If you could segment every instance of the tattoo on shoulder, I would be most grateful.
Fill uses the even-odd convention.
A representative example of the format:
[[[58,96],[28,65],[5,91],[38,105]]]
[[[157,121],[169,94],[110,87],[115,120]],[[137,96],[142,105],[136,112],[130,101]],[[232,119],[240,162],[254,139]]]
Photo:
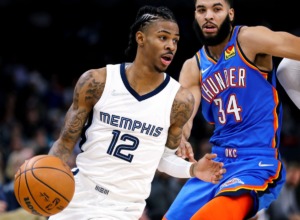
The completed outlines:
[[[105,84],[95,80],[96,79],[94,79],[89,82],[88,88],[86,92],[86,101],[93,100],[98,100],[101,96],[103,92],[104,88],[104,86]]]
[[[84,74],[79,80],[76,86],[74,93],[74,100],[73,105],[74,103],[74,108],[78,108],[79,96],[80,95],[84,95],[84,99],[86,103],[88,103],[92,105],[98,101],[102,94],[104,89],[105,83],[106,82],[100,82],[100,80],[97,80],[95,76],[98,73],[95,71],[90,71],[88,74]]]

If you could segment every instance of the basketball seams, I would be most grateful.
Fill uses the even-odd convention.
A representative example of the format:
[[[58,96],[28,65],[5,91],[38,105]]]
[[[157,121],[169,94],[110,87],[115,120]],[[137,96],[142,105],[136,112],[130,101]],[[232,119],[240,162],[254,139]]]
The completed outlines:
[[[31,171],[32,175],[34,176],[32,171],[32,167],[34,163],[33,163],[31,167],[30,166],[28,170],[27,167],[28,164],[30,162],[28,161],[24,169],[25,179],[26,187],[32,199],[39,208],[45,213],[49,215],[51,215],[51,213],[47,212],[49,211],[44,210],[44,208],[39,205],[39,204],[36,200],[36,199],[33,195],[30,189],[27,179],[27,173]]]
[[[46,169],[51,169],[59,171],[64,173],[69,176],[72,181],[74,181],[73,174],[69,174],[71,173],[65,171],[58,168],[53,167],[49,166],[41,166],[37,167],[33,167],[31,168],[32,170],[43,169],[48,168]]]
[[[38,163],[39,160],[44,159],[44,158],[49,156],[50,155],[45,155],[47,156],[42,157],[37,160],[34,161],[32,165],[32,168],[36,169],[41,168],[47,168],[56,169],[60,171],[65,173],[66,174],[74,181],[73,175],[71,171],[68,172],[63,170],[62,169],[49,166],[41,166],[35,167],[35,164]],[[58,161],[61,162],[58,160],[61,160],[57,158]],[[64,166],[63,163],[62,166]]]
[[[36,168],[31,168],[32,176],[41,183],[46,186],[54,192],[60,196],[68,202],[70,202],[70,200],[69,200],[63,195],[53,188],[46,183],[42,180],[39,178],[37,177],[39,176],[35,175],[34,170],[42,169],[44,168],[56,170],[60,172],[62,172],[66,174],[68,174],[69,178],[71,176],[66,172],[60,169],[51,167],[38,167]]]

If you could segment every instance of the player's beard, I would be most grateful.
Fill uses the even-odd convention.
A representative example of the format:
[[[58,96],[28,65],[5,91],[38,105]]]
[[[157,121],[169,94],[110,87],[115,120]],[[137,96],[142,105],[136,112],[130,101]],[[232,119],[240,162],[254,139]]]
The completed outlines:
[[[219,31],[218,31],[217,35],[210,37],[210,36],[208,37],[204,36],[203,32],[196,20],[194,20],[193,27],[194,30],[198,39],[199,39],[202,45],[210,46],[214,46],[219,44],[223,42],[230,33],[231,31],[232,23],[230,20],[230,19],[229,15],[227,15],[220,27]]]

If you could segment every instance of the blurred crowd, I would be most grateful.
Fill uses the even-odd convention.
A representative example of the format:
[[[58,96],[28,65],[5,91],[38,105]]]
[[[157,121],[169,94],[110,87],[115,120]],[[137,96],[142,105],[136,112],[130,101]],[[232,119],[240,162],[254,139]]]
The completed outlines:
[[[64,0],[59,4],[52,1],[43,1],[44,6],[38,1],[27,1],[31,8],[25,11],[23,1],[11,0],[0,0],[0,26],[1,30],[0,43],[0,188],[0,220],[11,219],[43,219],[36,216],[28,215],[22,211],[14,196],[13,187],[14,175],[22,163],[35,155],[47,154],[53,142],[58,137],[66,111],[72,100],[74,84],[81,73],[90,68],[97,68],[109,63],[116,63],[124,60],[123,52],[127,44],[127,34],[137,7],[150,1],[132,1],[132,13],[128,13],[126,1],[117,0],[103,1],[90,1],[89,5],[79,0]],[[287,181],[280,197],[270,208],[256,217],[261,220],[300,220],[300,212],[300,113],[281,87],[280,92],[284,105],[284,114],[281,141],[281,150],[287,169]],[[176,58],[168,71],[173,77],[177,79],[183,61],[194,54],[199,47],[192,30],[193,6],[193,1],[157,1],[150,2],[154,4],[165,4],[175,11],[179,21],[182,36]],[[152,191],[148,199],[144,215],[140,220],[160,220],[186,180],[173,178],[157,171],[152,186]],[[206,123],[199,112],[195,120],[191,140],[197,160],[212,148],[208,140],[212,133],[212,126]],[[75,158],[79,151],[78,146],[69,162],[70,168],[75,166]],[[264,20],[259,21],[278,29],[280,24]],[[12,217],[14,215],[20,216],[18,218]],[[266,17],[273,18],[270,14]],[[241,22],[247,21],[240,18]],[[273,60],[278,64],[278,60]]]

